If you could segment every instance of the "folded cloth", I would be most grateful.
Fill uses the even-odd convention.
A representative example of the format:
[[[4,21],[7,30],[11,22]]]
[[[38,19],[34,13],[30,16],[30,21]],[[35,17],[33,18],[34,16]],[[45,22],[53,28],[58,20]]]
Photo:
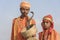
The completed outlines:
[[[25,27],[21,32],[21,33],[24,37],[28,38],[26,37],[32,37],[30,36],[36,35],[37,30],[35,26],[31,27],[28,31]]]

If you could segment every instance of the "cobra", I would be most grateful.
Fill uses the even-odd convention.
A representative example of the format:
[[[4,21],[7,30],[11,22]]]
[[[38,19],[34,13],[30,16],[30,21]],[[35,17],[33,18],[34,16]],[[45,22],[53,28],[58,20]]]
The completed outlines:
[[[30,26],[30,21],[33,17],[34,16],[34,12],[33,11],[29,12],[32,13],[32,17],[31,15],[30,19],[27,20],[27,30],[31,28],[34,24],[31,24]]]

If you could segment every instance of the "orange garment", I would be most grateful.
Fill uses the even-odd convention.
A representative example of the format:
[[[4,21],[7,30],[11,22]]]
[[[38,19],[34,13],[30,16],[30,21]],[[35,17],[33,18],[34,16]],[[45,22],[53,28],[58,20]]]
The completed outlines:
[[[53,29],[50,35],[49,33],[47,40],[60,40],[60,35],[54,30]],[[43,40],[43,35],[45,35],[44,32],[40,32],[39,35],[39,40]]]
[[[24,38],[21,34],[21,30],[25,27],[26,27],[27,18],[26,17],[22,19],[23,18],[17,17],[19,18],[15,18],[13,21],[12,29],[11,40],[26,40],[26,38]],[[35,24],[35,21],[32,19],[30,22],[30,24]]]

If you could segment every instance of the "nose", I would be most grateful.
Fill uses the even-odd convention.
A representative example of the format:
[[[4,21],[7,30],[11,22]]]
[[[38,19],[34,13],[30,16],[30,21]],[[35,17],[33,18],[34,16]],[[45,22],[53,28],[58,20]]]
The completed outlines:
[[[26,8],[24,11],[26,12]]]
[[[47,25],[46,21],[44,24]]]

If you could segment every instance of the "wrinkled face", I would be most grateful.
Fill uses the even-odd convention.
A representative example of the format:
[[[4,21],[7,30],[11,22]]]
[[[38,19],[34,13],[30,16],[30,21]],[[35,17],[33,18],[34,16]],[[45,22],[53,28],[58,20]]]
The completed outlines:
[[[23,16],[27,16],[27,15],[29,12],[30,8],[28,7],[21,7],[20,9],[21,13]]]
[[[45,19],[44,18],[42,25],[42,26],[45,30],[50,28],[51,24],[51,22]]]

